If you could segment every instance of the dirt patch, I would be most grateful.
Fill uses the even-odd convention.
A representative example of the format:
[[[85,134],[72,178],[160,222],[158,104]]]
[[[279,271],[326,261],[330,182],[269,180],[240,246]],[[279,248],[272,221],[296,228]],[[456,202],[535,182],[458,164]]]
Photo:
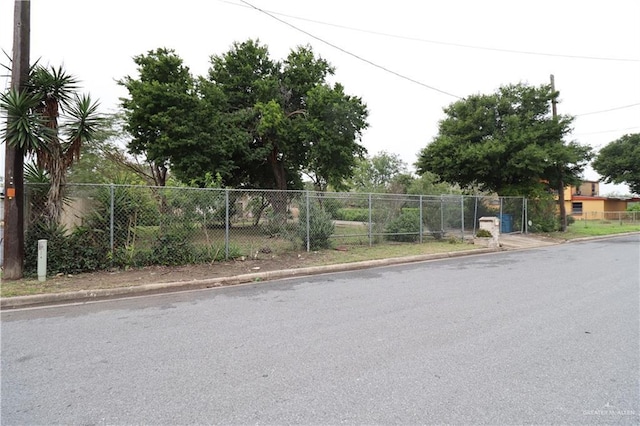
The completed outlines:
[[[33,278],[16,281],[7,281],[2,284],[2,297],[9,297],[19,294],[35,294],[68,291],[103,289],[144,285],[146,284],[193,281],[211,278],[228,277],[244,274],[299,268],[324,264],[325,254],[320,252],[309,253],[289,253],[277,255],[269,254],[260,254],[257,258],[239,259],[206,264],[175,266],[154,266],[124,270],[104,271],[71,275],[61,275],[47,278],[46,282],[39,282]]]

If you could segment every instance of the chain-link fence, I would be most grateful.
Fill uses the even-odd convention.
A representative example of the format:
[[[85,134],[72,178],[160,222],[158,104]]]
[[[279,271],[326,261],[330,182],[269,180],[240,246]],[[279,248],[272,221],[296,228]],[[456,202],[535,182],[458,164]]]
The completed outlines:
[[[75,238],[78,247],[69,251],[67,262],[83,262],[92,258],[96,268],[108,266],[140,266],[152,264],[184,264],[245,257],[258,257],[262,253],[280,253],[301,250],[307,251],[344,245],[371,245],[387,242],[424,242],[447,239],[463,240],[475,234],[480,216],[497,216],[501,218],[501,233],[525,232],[526,201],[522,198],[445,195],[438,196],[393,194],[336,193],[329,192],[211,189],[179,187],[152,187],[115,185],[67,185],[62,203],[62,213],[58,221],[47,220],[50,204],[45,186],[28,185],[25,219],[27,258],[36,256],[31,248],[40,237],[50,241],[49,255],[55,255],[57,239],[70,246]],[[81,265],[85,270],[92,265]]]
[[[640,224],[640,211],[585,211],[583,212],[572,216],[576,222],[587,226],[590,224],[597,224],[595,223],[606,224],[617,223],[621,225],[626,224]]]

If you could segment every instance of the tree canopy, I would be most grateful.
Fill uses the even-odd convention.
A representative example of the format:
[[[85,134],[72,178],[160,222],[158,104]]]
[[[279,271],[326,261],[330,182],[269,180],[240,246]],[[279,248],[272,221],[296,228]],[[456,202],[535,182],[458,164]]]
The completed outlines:
[[[128,145],[129,151],[135,155],[144,155],[151,168],[156,185],[162,186],[166,183],[167,173],[172,156],[186,146],[193,145],[197,134],[197,129],[195,115],[200,104],[195,89],[195,83],[187,67],[183,65],[182,59],[172,50],[160,48],[143,55],[134,56],[134,61],[138,67],[138,78],[134,79],[128,76],[118,82],[128,90],[129,98],[121,99],[126,118],[126,130],[131,134],[132,138]]]
[[[640,195],[640,133],[634,134],[627,134],[616,140],[611,142],[601,149],[592,164],[593,168],[603,177],[606,183],[628,184],[632,192]]]
[[[357,191],[362,192],[383,192],[390,189],[394,180],[400,176],[406,176],[410,179],[410,175],[407,172],[407,164],[396,154],[389,153],[385,151],[381,151],[375,155],[366,157],[358,160],[353,176],[350,180],[350,186]]]
[[[129,147],[135,153],[145,152],[150,160],[168,167],[183,182],[202,182],[207,173],[219,175],[226,186],[282,189],[302,188],[302,174],[309,175],[318,189],[325,189],[328,184],[338,187],[351,174],[356,161],[366,151],[360,143],[361,133],[367,126],[367,108],[360,98],[347,95],[339,83],[331,84],[326,80],[334,71],[327,61],[315,55],[310,47],[297,47],[282,62],[270,59],[268,47],[250,39],[242,43],[235,43],[227,53],[210,57],[211,66],[206,77],[193,78],[175,52],[162,48],[134,58],[139,67],[137,78],[127,77],[120,82],[129,90],[130,97],[121,103],[127,112],[128,127],[134,138]]]
[[[495,192],[501,195],[515,195],[534,196],[549,187],[560,191],[565,185],[580,182],[580,176],[590,157],[590,149],[575,142],[564,143],[563,139],[571,130],[572,117],[563,114],[554,119],[550,112],[550,104],[557,101],[558,95],[549,85],[534,87],[524,84],[503,86],[495,93],[487,95],[473,95],[452,104],[444,109],[446,116],[439,124],[439,132],[432,142],[421,151],[416,165],[419,173],[431,172],[436,174],[441,181],[457,184],[464,188],[476,187],[483,191]]]

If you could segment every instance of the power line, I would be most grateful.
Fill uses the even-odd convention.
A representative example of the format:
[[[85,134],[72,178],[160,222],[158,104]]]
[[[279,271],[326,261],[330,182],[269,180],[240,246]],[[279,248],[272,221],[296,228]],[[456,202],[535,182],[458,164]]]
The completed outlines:
[[[222,2],[241,7],[246,7],[253,8],[271,16],[273,19],[279,19],[272,15],[282,16],[303,21],[344,29],[359,32],[381,36],[411,41],[463,48],[514,54],[531,55],[575,59],[628,62],[640,62],[640,59],[581,55],[557,54],[545,52],[527,51],[465,44],[419,38],[381,32],[331,23],[277,12],[259,9],[243,0],[238,0],[247,5],[243,5],[227,0],[218,0]],[[286,25],[294,26],[288,23]]]
[[[574,134],[573,136],[581,136],[599,134],[617,132],[632,130],[636,129],[640,129],[640,126],[634,126],[636,127],[631,127],[619,129],[606,130],[593,132],[583,133]]]
[[[575,117],[603,113],[618,110],[629,108],[640,105],[640,103],[633,103],[635,104],[631,104],[623,106],[615,107],[603,110],[588,112],[586,113],[576,114]]]
[[[281,19],[274,15],[251,4],[244,0],[240,0],[241,2],[258,11],[288,26],[338,50],[361,61],[373,66],[386,72],[411,82],[446,95],[459,99],[463,99],[461,97],[451,93],[426,84],[410,77],[404,75],[373,62],[349,51],[321,38],[310,33],[288,22]]]

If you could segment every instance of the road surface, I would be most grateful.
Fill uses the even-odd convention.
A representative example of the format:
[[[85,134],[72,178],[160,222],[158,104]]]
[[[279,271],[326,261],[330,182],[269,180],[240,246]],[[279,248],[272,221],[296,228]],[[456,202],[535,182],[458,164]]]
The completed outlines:
[[[640,422],[639,388],[640,352],[639,334],[640,237],[636,235],[603,240],[319,276],[227,288],[79,305],[2,312],[1,424],[27,424],[415,424],[511,424],[515,423],[636,424]]]

